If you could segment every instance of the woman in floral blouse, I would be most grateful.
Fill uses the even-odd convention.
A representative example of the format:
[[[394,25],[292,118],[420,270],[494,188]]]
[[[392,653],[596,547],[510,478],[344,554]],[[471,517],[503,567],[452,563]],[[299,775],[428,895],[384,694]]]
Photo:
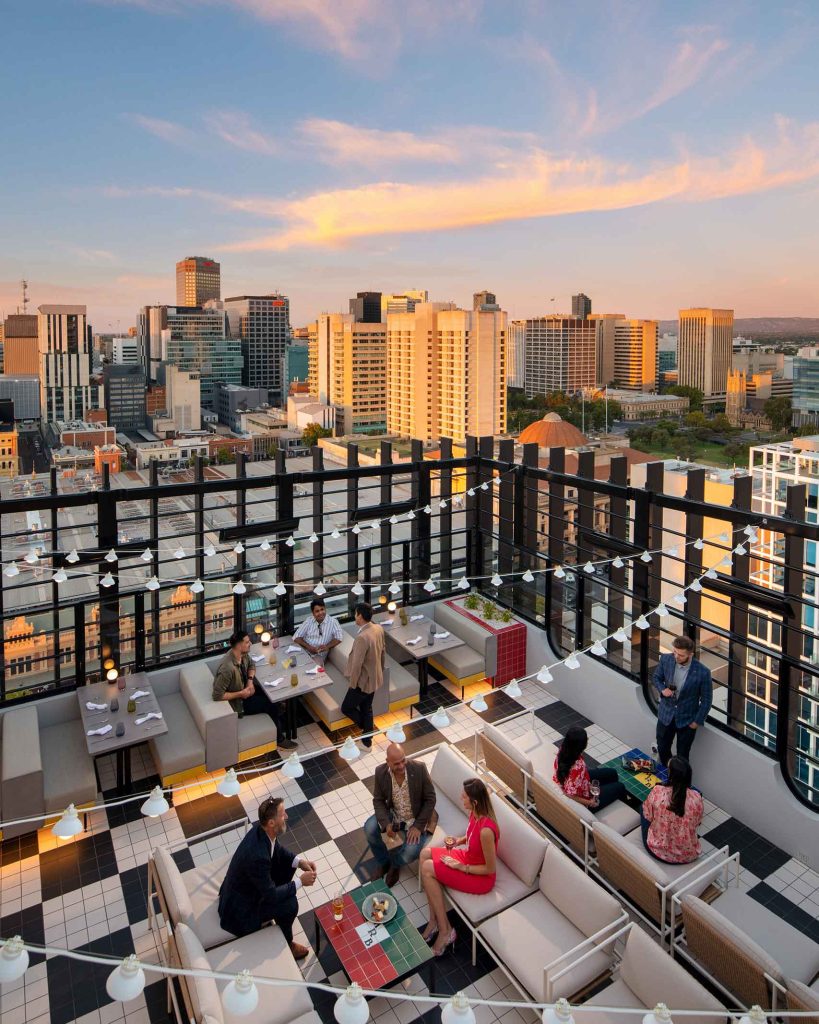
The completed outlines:
[[[646,849],[657,859],[668,863],[683,864],[695,861],[701,853],[701,845],[696,831],[703,819],[703,798],[699,791],[691,787],[692,773],[690,763],[683,757],[675,756],[670,759],[668,766],[669,780],[666,785],[657,785],[649,794],[641,808],[642,837]]]
[[[624,797],[626,793],[625,786],[619,781],[616,769],[603,767],[589,769],[582,755],[588,743],[588,738],[585,729],[574,725],[568,730],[558,751],[554,764],[553,781],[559,785],[565,795],[595,812]],[[599,797],[593,797],[591,793],[591,783],[594,779],[600,784]]]

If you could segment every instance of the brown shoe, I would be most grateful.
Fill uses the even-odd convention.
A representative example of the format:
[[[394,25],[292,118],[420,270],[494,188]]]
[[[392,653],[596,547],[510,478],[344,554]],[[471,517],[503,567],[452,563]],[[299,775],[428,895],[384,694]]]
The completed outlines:
[[[296,961],[304,959],[310,954],[310,948],[294,942],[290,942],[289,946],[291,953]]]
[[[387,872],[385,878],[386,885],[391,888],[399,881],[400,875],[400,868],[396,867],[391,867]]]

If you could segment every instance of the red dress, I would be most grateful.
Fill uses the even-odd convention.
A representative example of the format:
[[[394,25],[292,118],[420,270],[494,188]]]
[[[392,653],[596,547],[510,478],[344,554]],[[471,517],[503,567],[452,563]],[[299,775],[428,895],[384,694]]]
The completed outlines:
[[[469,874],[457,868],[453,868],[443,863],[442,858],[448,855],[464,863],[471,865],[486,865],[480,838],[482,828],[489,828],[493,831],[496,852],[499,836],[498,826],[490,817],[483,817],[476,820],[470,815],[467,831],[467,843],[465,848],[461,847],[448,851],[443,847],[432,848],[432,855],[436,879],[446,887],[473,894],[486,894],[493,888],[496,880],[496,874],[480,875]]]

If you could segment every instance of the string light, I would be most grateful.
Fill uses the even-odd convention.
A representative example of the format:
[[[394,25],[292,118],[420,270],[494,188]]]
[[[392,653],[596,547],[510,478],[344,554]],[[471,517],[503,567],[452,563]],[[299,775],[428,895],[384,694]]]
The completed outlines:
[[[471,1007],[469,1000],[463,992],[457,992],[442,1009],[441,1020],[442,1024],[475,1024],[476,1020],[475,1014]]]
[[[310,544],[314,545],[318,543],[319,539],[318,535],[313,531],[308,539]]]
[[[360,581],[357,581],[355,585],[352,587],[351,592],[355,595],[359,597],[364,595],[365,591]]]
[[[450,724],[450,720],[443,706],[439,706],[429,719],[431,725],[437,729],[442,729],[448,727]]]
[[[580,663],[576,653],[571,653],[563,662],[566,668],[571,670],[575,670],[580,667]]]
[[[217,792],[224,797],[229,797],[236,796],[240,793],[241,785],[235,769],[231,767],[226,772],[222,779],[217,786]]]
[[[503,580],[501,576],[496,572],[491,579],[491,585],[497,588],[503,586]]]
[[[4,575],[8,578],[12,578],[20,574],[20,571],[15,561],[13,561],[6,567],[4,571]]]
[[[634,622],[634,626],[640,630],[644,630],[648,629],[650,625],[645,615],[640,615],[638,619]]]
[[[406,735],[400,721],[390,726],[387,731],[386,734],[387,739],[394,743],[403,744],[406,739]]]
[[[60,817],[51,828],[51,832],[56,838],[64,840],[71,838],[79,834],[83,831],[83,825],[78,815],[74,804],[72,802],[62,813]]]
[[[294,779],[302,777],[305,772],[304,766],[302,765],[297,753],[293,752],[285,761],[281,770],[284,775],[289,778]]]
[[[332,530],[332,531],[330,536],[334,539],[336,540],[340,538],[341,534],[337,527]]]
[[[174,559],[181,560],[187,557],[184,548],[180,545],[174,552]]]
[[[605,657],[607,652],[605,646],[599,639],[591,646],[590,651],[593,655],[600,657]]]
[[[431,577],[424,583],[423,589],[427,592],[431,594],[435,593],[437,587]]]
[[[483,695],[479,693],[471,702],[469,706],[474,711],[480,713],[485,711],[488,709],[488,705]]]
[[[204,591],[204,586],[200,578],[197,577],[190,587],[191,593],[200,593]]]
[[[469,590],[471,586],[470,581],[466,577],[462,577],[459,581],[457,585],[458,589],[465,590]]]
[[[585,573],[590,575],[595,573],[595,566],[591,561],[587,561],[584,566],[583,569]]]
[[[108,551],[105,557],[105,561],[112,563],[117,562],[118,558],[116,552],[113,548]]]
[[[645,563],[649,563],[652,561],[652,557],[650,553],[646,550],[640,556],[640,560]]]
[[[333,1011],[335,1019],[339,1024],[366,1024],[369,1018],[369,1008],[359,984],[353,982],[347,988],[336,1000]]]
[[[140,556],[141,560],[147,563],[153,561],[153,553],[149,547],[144,550]],[[71,560],[69,556],[69,561]]]
[[[126,1002],[136,998],[141,994],[145,986],[146,981],[144,972],[135,954],[131,954],[110,974],[106,981],[106,991],[111,998],[117,1001]]]
[[[108,572],[100,580],[100,586],[108,588],[114,586],[116,581],[110,572]]]
[[[536,679],[543,684],[548,684],[553,682],[553,676],[548,667],[544,666],[538,671]]]
[[[70,552],[66,557],[66,561],[71,564],[75,564],[80,561],[79,555],[75,547]]]
[[[388,589],[390,594],[397,595],[401,593],[401,586],[396,582],[398,581],[393,580],[390,585]]]
[[[68,580],[68,576],[66,572],[61,568],[53,574],[52,579],[55,583],[60,584],[65,582]]]
[[[29,953],[24,947],[23,941],[18,934],[3,942],[0,948],[0,984],[16,981],[23,977],[29,965]]]
[[[314,587],[314,593],[318,596],[323,596],[327,592],[325,587],[321,581]]]
[[[240,596],[246,593],[247,587],[241,579],[233,586],[232,591],[233,593]]]
[[[280,580],[274,588],[274,593],[279,596],[284,596],[287,592],[287,588],[285,584]]]
[[[527,569],[522,576],[522,580],[527,583],[533,582],[535,578],[531,570]]]
[[[360,751],[352,736],[348,736],[344,743],[339,751],[339,756],[347,762],[352,762],[360,757]]]
[[[146,588],[150,591],[154,591],[159,589],[160,585],[159,581],[155,575],[148,580],[146,584]]]
[[[236,976],[225,988],[222,994],[222,1004],[227,1012],[236,1016],[247,1016],[254,1012],[258,1005],[259,999],[259,992],[251,974],[247,969],[243,969]]]
[[[216,556],[216,551],[213,545],[209,544],[204,548],[203,553],[205,557],[210,558]]]
[[[612,561],[613,567],[619,569],[623,568],[625,564],[622,559],[618,554]]]
[[[245,548],[240,540],[233,548],[233,552],[238,555],[240,555],[245,552]]]
[[[260,545],[260,549],[265,552],[270,551],[271,547],[270,541],[266,537]]]
[[[153,818],[158,817],[170,810],[168,802],[164,796],[161,787],[157,785],[152,789],[149,798],[142,804],[141,811],[145,816]]]
[[[622,644],[626,643],[628,639],[627,635],[623,627],[621,626],[614,632],[613,639]]]

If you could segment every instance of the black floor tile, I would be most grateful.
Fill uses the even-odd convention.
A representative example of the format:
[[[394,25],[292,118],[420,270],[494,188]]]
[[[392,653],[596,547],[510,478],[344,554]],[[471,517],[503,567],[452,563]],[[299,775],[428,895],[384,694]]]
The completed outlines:
[[[140,820],[143,816],[141,809],[144,800],[134,800],[117,806],[107,807],[106,812],[109,828],[117,827],[131,822]],[[162,783],[159,775],[154,775],[135,781],[134,788],[137,793],[144,793],[146,799],[153,788]],[[115,801],[122,798],[114,788],[103,792],[103,801]]]
[[[436,681],[429,683],[427,695],[419,700],[418,704],[412,707],[412,714],[418,714],[422,715],[434,713],[438,707],[447,708],[460,703],[460,699],[443,685]]]
[[[342,970],[342,965],[327,937],[322,933],[319,948],[319,954],[318,958],[323,971],[328,977]],[[299,915],[299,921],[311,946],[316,949],[316,923],[314,911],[310,910]],[[331,996],[333,1005],[336,997]],[[333,1018],[331,1005],[330,1011]],[[311,995],[315,994],[311,990]]]
[[[183,831],[187,839],[202,833],[245,818],[247,814],[239,797],[224,797],[217,793],[209,795],[175,807],[176,813]]]
[[[753,830],[734,818],[730,818],[702,836],[716,847],[728,845],[731,853],[739,852],[742,866],[763,880],[783,865],[790,859],[790,855],[759,835]]]
[[[402,724],[406,739],[402,744],[406,755],[411,756],[446,742],[445,736],[441,733],[425,719],[421,719]]]
[[[172,852],[172,857],[181,872],[193,869],[195,865],[191,851],[187,846],[182,849]]]
[[[335,839],[335,843],[359,881],[369,881],[373,876],[377,866],[376,862],[372,856],[362,828]],[[355,887],[351,879],[350,887]]]
[[[150,1021],[154,1024],[166,1024],[173,1019],[167,1009],[167,981],[161,980],[146,984],[144,991],[146,1006]],[[148,975],[150,979],[155,975]]]
[[[47,962],[47,973],[51,1024],[66,1024],[113,1002],[105,990],[105,985],[112,968],[107,964],[94,964],[61,957],[52,957]],[[130,930],[126,928],[79,947],[78,951],[123,958],[135,951]]]
[[[130,924],[135,924],[148,918],[147,902],[148,892],[148,879],[147,864],[121,872],[120,878],[126,910]]]
[[[30,857],[38,856],[39,851],[37,833],[33,832],[0,842],[0,868]]]
[[[331,837],[318,815],[308,802],[303,802],[286,808],[287,816],[287,831],[283,837],[282,841],[287,848],[295,852],[301,852],[323,844],[329,841]]]
[[[814,942],[819,943],[819,920],[808,913],[764,882],[761,882],[747,891],[749,895]]]
[[[81,887],[116,875],[118,870],[110,831],[86,837],[68,845],[41,854],[40,861],[41,888],[43,901],[60,896]]]
[[[485,722],[491,723],[500,721],[524,710],[524,706],[499,689],[485,695],[485,699],[488,706],[487,711],[477,712]]]
[[[38,945],[44,945],[44,925],[42,909],[40,905],[35,906],[19,911],[0,916],[0,938],[5,939],[18,935],[25,941]],[[36,953],[30,953],[30,962],[31,966],[44,962],[44,955]]]
[[[306,798],[310,800],[322,795],[339,789],[357,780],[357,776],[348,763],[333,750],[312,758],[305,764],[305,774],[298,781],[300,787]]]
[[[544,707],[535,710],[535,716],[562,735],[572,726],[577,726],[587,729],[594,723],[590,720],[563,702],[558,700]]]

